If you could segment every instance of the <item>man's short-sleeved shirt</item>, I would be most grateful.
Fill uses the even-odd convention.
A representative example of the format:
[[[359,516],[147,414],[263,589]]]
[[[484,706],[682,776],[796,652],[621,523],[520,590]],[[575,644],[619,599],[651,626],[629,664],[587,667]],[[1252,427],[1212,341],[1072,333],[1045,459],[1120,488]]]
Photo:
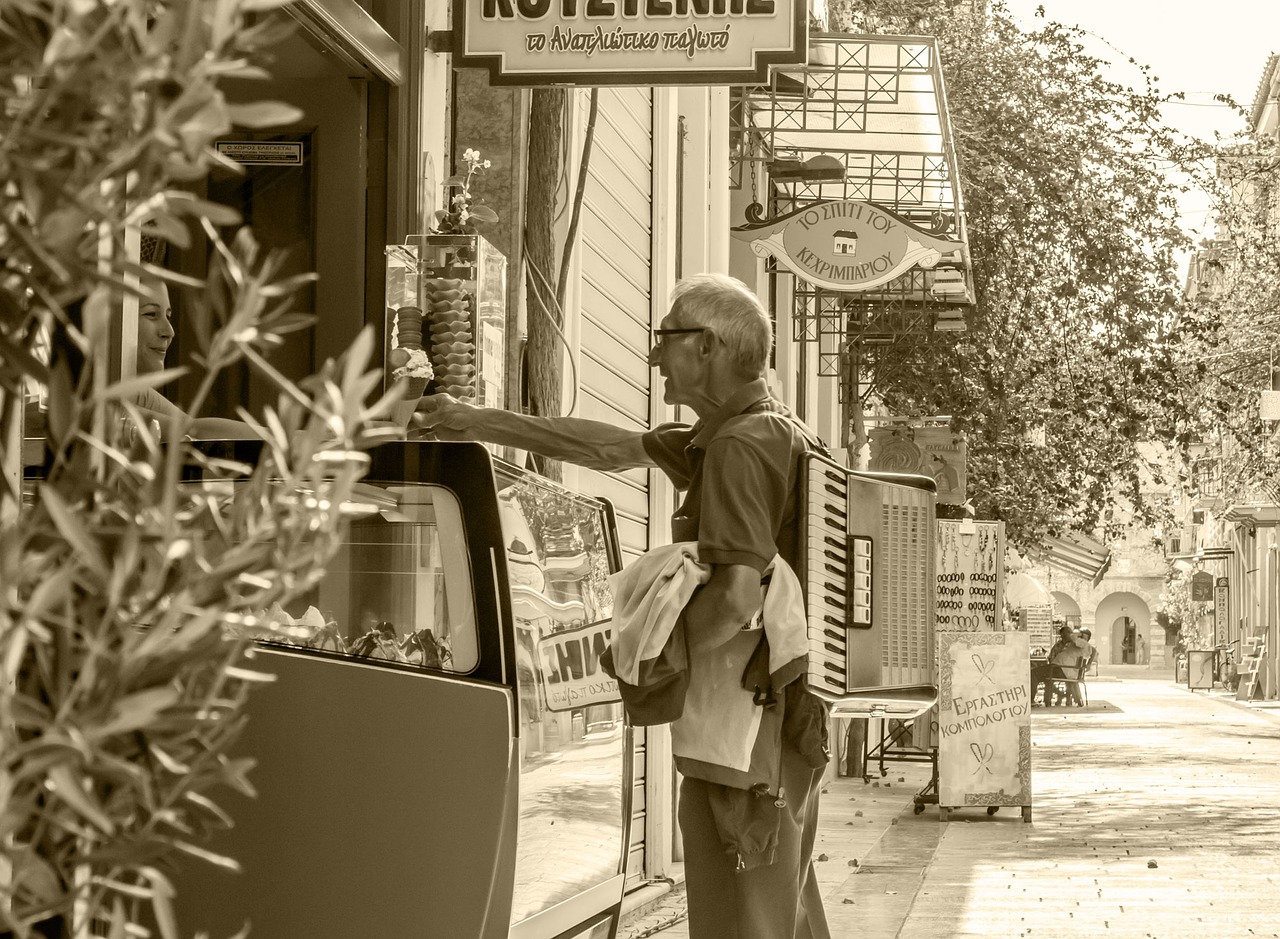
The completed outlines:
[[[642,439],[647,453],[686,496],[672,518],[673,541],[698,541],[700,560],[713,564],[742,564],[763,571],[777,553],[795,568],[797,547],[794,530],[798,457],[809,448],[800,424],[783,403],[772,397],[763,379],[751,382],[735,392],[713,416],[692,426],[668,422],[646,433]]]
[[[1049,664],[1064,667],[1078,667],[1084,660],[1087,653],[1088,644],[1083,640],[1078,638],[1074,638],[1067,640],[1059,639],[1051,650],[1049,660]]]

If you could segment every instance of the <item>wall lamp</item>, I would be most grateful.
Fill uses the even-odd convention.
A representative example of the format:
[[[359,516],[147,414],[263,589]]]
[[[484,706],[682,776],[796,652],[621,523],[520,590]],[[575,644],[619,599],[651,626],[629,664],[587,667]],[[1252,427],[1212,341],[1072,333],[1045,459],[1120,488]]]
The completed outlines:
[[[804,161],[784,159],[776,159],[766,163],[766,167],[772,180],[776,182],[824,182],[843,181],[847,172],[842,160],[827,154],[818,154]]]

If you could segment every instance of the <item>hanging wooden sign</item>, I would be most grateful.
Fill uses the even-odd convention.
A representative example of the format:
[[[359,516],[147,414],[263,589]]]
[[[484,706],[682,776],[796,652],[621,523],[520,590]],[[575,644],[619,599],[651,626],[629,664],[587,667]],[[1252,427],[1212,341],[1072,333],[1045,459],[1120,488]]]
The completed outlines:
[[[937,485],[937,502],[944,504],[963,504],[966,498],[966,469],[967,441],[964,435],[955,433],[944,427],[922,427],[897,426],[876,428],[869,431],[870,454],[869,469],[884,471],[920,474],[932,477]]]
[[[1196,571],[1191,578],[1191,597],[1192,601],[1208,602],[1213,600],[1213,593],[1214,581],[1212,575],[1204,571]]]
[[[963,263],[964,244],[937,236],[894,213],[868,202],[844,200],[828,202],[817,202],[776,218],[750,222],[730,230],[735,238],[748,242],[758,257],[772,256],[782,265],[810,284],[838,291],[861,291],[883,285],[914,267],[933,268],[942,261],[958,267]]]
[[[1225,645],[1227,641],[1229,610],[1229,583],[1227,577],[1218,577],[1214,589],[1214,621],[1215,645]]]

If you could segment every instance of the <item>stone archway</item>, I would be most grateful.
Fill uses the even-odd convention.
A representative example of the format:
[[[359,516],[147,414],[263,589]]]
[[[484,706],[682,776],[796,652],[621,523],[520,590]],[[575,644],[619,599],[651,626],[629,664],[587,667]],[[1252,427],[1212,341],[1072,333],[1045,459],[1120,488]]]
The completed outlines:
[[[1160,636],[1153,636],[1154,618],[1147,603],[1137,594],[1125,590],[1108,594],[1098,605],[1095,614],[1094,645],[1098,648],[1100,662],[1115,664],[1148,664],[1157,650],[1152,648],[1153,640],[1158,646],[1158,655],[1163,655],[1164,639],[1163,630],[1154,629]]]
[[[1080,604],[1070,595],[1058,590],[1052,590],[1051,595],[1053,600],[1055,617],[1063,617],[1067,624],[1079,629],[1082,624]]]

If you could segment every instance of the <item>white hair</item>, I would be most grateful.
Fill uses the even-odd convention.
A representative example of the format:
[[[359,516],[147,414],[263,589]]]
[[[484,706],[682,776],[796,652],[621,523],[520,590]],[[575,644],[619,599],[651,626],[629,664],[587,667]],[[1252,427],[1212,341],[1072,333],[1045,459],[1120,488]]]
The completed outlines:
[[[756,378],[765,373],[772,344],[772,325],[769,315],[757,296],[741,280],[722,274],[699,274],[682,279],[673,288],[671,296],[671,312],[679,326],[703,326],[713,330],[730,351],[731,357],[743,377]]]

